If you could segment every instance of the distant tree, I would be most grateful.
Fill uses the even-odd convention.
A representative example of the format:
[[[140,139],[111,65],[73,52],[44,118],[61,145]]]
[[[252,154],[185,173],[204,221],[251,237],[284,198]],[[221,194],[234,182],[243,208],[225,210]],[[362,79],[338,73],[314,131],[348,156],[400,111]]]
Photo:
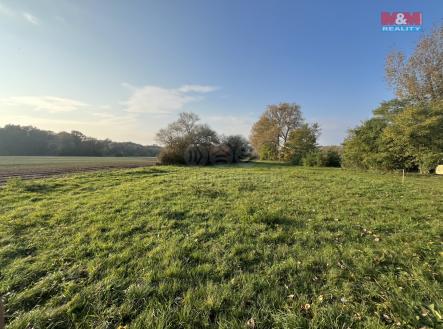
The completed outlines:
[[[219,143],[219,138],[216,132],[210,128],[207,124],[198,124],[200,125],[196,125],[194,129],[191,133],[191,138],[192,144],[201,145],[209,145]]]
[[[266,160],[278,160],[279,158],[279,153],[278,149],[275,145],[270,143],[265,143],[267,144],[261,144],[263,145],[259,148],[258,157],[259,159]]]
[[[392,53],[387,57],[385,70],[387,79],[389,83],[396,91],[398,97],[423,101],[426,100],[434,100],[441,99],[443,95],[443,26],[435,29],[428,35],[423,36],[411,56],[407,59],[403,53],[397,51]]]
[[[320,130],[319,125],[315,123],[311,125],[304,123],[299,127],[291,131],[282,151],[283,159],[291,162],[298,165],[302,163],[302,159],[307,155],[312,152],[316,151],[318,149],[317,140],[320,134]]]
[[[264,115],[277,127],[278,135],[278,143],[280,147],[283,147],[286,143],[291,132],[302,125],[304,121],[300,110],[300,106],[294,103],[281,103],[276,105],[270,105]]]
[[[26,127],[15,125],[7,125],[0,129],[0,155],[24,155],[81,156],[157,156],[160,150],[159,146],[144,146],[133,143],[118,143],[108,140],[99,140],[86,136],[80,132],[76,131],[70,133],[64,132],[57,133],[41,130],[34,127]]]
[[[250,136],[251,143],[259,154],[267,154],[271,156],[277,155],[275,159],[280,156],[281,150],[286,143],[291,132],[302,125],[304,121],[300,110],[300,106],[294,103],[282,103],[274,105],[270,105],[257,122],[253,125]],[[266,148],[266,152],[262,152],[262,148]]]
[[[195,130],[197,126],[198,121],[200,121],[200,119],[197,114],[190,112],[183,112],[179,114],[179,118],[169,126],[173,127],[175,131],[178,131],[184,134],[192,134]]]
[[[181,112],[177,120],[168,125],[167,128],[160,129],[156,136],[157,141],[166,146],[178,146],[185,144],[185,148],[190,144],[206,144],[216,142],[218,142],[217,134],[205,124],[198,124],[199,118],[197,114],[185,112]]]
[[[226,144],[232,150],[234,163],[249,159],[253,156],[253,149],[247,139],[240,135],[232,135],[228,136],[222,136],[220,140],[222,144]]]
[[[193,145],[209,145],[220,142],[217,135],[208,125],[198,123],[199,119],[197,114],[184,112],[179,114],[179,118],[175,121],[159,131],[156,136],[157,141],[161,143],[164,147],[159,157],[161,162],[165,164],[175,164],[185,163],[184,155],[188,146]]]
[[[333,147],[329,148],[319,148],[304,155],[301,162],[304,166],[317,167],[341,167],[341,159],[340,154],[337,148]]]
[[[320,154],[321,154],[319,166],[326,167],[341,167],[342,155],[343,150],[341,146],[322,146],[324,147],[320,147]]]
[[[53,133],[46,131],[38,130],[32,127],[23,127],[15,125],[7,125],[3,128],[0,128],[0,155],[34,155],[45,154],[49,152],[48,142],[54,138]]]
[[[266,160],[275,160],[278,158],[279,146],[279,134],[277,126],[266,116],[262,115],[258,121],[254,124],[251,130],[250,139],[251,143],[254,148],[258,153],[261,159]]]

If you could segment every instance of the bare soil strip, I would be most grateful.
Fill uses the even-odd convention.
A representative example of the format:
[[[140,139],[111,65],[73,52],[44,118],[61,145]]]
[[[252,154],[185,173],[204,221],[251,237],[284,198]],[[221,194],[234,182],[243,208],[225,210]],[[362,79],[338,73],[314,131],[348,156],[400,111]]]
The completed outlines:
[[[12,178],[31,179],[36,179],[41,178],[72,173],[76,173],[115,169],[135,168],[155,165],[155,161],[151,163],[147,162],[146,163],[134,164],[118,164],[98,166],[72,167],[64,167],[56,168],[58,167],[48,168],[30,168],[13,170],[9,170],[6,172],[0,172],[0,185],[4,184],[7,180]]]

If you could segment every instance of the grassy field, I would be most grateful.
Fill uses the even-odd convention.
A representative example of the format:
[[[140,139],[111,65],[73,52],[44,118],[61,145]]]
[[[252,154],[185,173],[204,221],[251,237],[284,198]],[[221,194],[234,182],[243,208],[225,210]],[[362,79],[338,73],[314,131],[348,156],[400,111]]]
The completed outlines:
[[[155,167],[77,174],[62,177],[27,181],[11,180],[0,191],[0,292],[5,303],[8,328],[199,328],[441,328],[443,311],[442,270],[443,177],[407,177],[404,185],[398,175],[353,172],[337,169],[316,169],[268,164],[246,164],[241,166],[203,168]]]

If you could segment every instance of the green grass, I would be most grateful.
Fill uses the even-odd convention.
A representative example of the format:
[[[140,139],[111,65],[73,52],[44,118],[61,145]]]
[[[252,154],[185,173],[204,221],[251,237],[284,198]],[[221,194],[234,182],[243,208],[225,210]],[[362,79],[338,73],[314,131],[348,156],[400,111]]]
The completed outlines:
[[[363,173],[334,169],[316,169],[267,164],[250,165],[205,168],[157,167],[71,175],[65,177],[31,181],[12,180],[0,190],[0,292],[5,302],[8,328],[146,328],[316,328],[442,328],[441,318],[443,314],[442,267],[443,178],[409,176],[403,185],[399,175]]]

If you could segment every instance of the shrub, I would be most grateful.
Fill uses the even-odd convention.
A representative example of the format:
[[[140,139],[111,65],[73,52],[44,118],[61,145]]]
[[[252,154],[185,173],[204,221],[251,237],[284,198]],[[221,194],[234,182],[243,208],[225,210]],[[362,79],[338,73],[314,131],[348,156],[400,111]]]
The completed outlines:
[[[320,151],[314,151],[309,153],[308,153],[301,159],[301,163],[303,166],[307,166],[311,167],[320,166],[320,162],[321,155]]]
[[[340,151],[338,147],[325,147],[308,153],[301,159],[301,163],[305,166],[315,167],[340,167],[341,161]]]
[[[265,144],[261,146],[259,150],[259,158],[262,160],[273,160],[278,158],[278,151],[274,145],[269,144]]]
[[[320,155],[320,164],[318,165],[325,167],[340,167],[341,165],[341,148],[337,146],[327,146],[329,147],[325,147],[321,148]]]
[[[228,136],[221,136],[221,144],[225,144],[231,149],[233,156],[233,162],[236,163],[244,161],[250,160],[253,155],[253,150],[251,145],[247,139],[240,135],[232,135]]]
[[[423,152],[418,156],[418,160],[419,170],[421,174],[429,174],[432,170],[436,168],[440,161],[442,161],[443,154],[439,153],[427,152]]]
[[[204,124],[198,124],[199,118],[196,114],[183,112],[179,114],[179,118],[157,133],[156,138],[159,142],[165,146],[162,150],[159,156],[159,160],[161,164],[184,164],[185,162],[184,155],[187,148],[192,144],[199,145],[206,145],[217,144],[219,141],[217,133]]]
[[[166,165],[180,164],[184,164],[185,163],[184,159],[183,154],[180,149],[170,147],[166,147],[161,150],[161,151],[158,157],[160,163]]]
[[[294,164],[298,165],[303,163],[303,158],[307,156],[307,158],[309,153],[315,153],[318,148],[317,143],[317,139],[320,133],[320,129],[317,123],[311,124],[313,125],[304,124],[290,132],[287,142],[286,142],[282,151],[282,159],[291,161]]]

